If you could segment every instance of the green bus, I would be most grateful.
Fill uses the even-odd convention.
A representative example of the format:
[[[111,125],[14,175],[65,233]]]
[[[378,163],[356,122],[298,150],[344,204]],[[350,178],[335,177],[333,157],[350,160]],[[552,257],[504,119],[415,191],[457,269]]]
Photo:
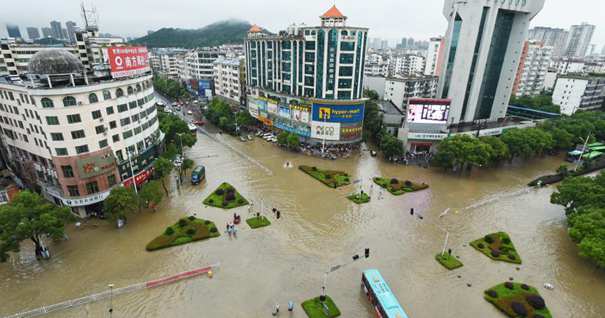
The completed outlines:
[[[194,168],[191,174],[191,181],[193,185],[196,185],[203,181],[205,178],[205,168],[203,165],[199,165]]]

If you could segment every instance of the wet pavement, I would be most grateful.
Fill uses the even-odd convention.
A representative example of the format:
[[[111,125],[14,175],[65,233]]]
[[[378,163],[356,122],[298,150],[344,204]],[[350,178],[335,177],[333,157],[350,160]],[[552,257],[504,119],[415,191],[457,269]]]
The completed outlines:
[[[191,186],[187,179],[179,191],[170,177],[171,197],[163,202],[156,212],[145,212],[131,216],[126,228],[118,230],[106,221],[92,220],[79,229],[68,226],[69,241],[49,245],[54,257],[49,261],[37,262],[30,244],[25,243],[19,256],[0,266],[0,316],[102,291],[111,283],[121,287],[220,262],[214,278],[201,277],[159,288],[116,297],[113,301],[114,317],[269,317],[273,304],[280,302],[283,316],[306,317],[299,303],[320,294],[324,272],[332,265],[352,263],[329,275],[327,290],[346,317],[373,317],[372,309],[360,288],[361,271],[368,268],[378,268],[410,317],[505,317],[483,298],[483,290],[511,278],[538,287],[554,317],[601,317],[605,309],[605,273],[579,257],[567,234],[563,209],[548,202],[553,188],[529,189],[524,185],[536,176],[551,172],[562,163],[558,158],[546,158],[493,170],[476,171],[470,176],[449,175],[438,170],[389,164],[365,151],[343,160],[329,161],[285,151],[260,139],[244,143],[235,138],[210,132],[210,137],[198,133],[198,143],[185,155],[206,166],[207,178],[201,185]],[[203,206],[202,200],[222,182],[229,182],[258,209],[262,204],[273,225],[255,231],[242,224],[235,239],[225,234],[218,238],[153,252],[145,252],[144,245],[181,217],[193,214],[214,221],[222,231],[234,212],[247,219],[249,206],[227,211]],[[495,230],[510,233],[523,261],[519,271],[514,264],[493,262],[467,245],[472,240]],[[362,182],[337,190],[328,188],[296,169],[283,167],[287,160],[297,166],[302,164],[346,171]],[[370,178],[378,175],[429,183],[428,190],[396,197],[371,187]],[[463,268],[449,273],[433,259],[441,249],[444,237],[443,228],[450,230],[450,246],[464,264]],[[108,300],[53,314],[48,317],[108,317]],[[372,203],[357,206],[344,197],[361,187],[372,195]],[[365,247],[371,248],[371,257],[351,263],[353,254],[362,254]],[[284,310],[289,299],[297,304],[291,316]],[[273,207],[281,209],[281,217],[278,221],[269,210]],[[408,215],[411,207],[423,216],[423,220]],[[548,282],[556,287],[551,291],[541,287]],[[444,218],[438,217],[447,207],[451,210]]]

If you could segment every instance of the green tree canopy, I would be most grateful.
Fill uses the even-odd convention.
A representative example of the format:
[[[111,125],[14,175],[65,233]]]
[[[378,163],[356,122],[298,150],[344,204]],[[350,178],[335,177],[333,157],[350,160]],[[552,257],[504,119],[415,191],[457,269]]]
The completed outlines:
[[[152,205],[156,206],[162,201],[164,194],[163,190],[161,188],[161,182],[157,180],[153,180],[143,185],[142,189],[139,192],[139,197],[143,205],[149,207],[152,203]]]
[[[36,255],[40,255],[42,248],[42,237],[48,236],[54,239],[58,239],[64,237],[64,227],[66,223],[72,220],[72,215],[67,207],[59,207],[47,201],[36,193],[28,191],[21,191],[14,199],[11,203],[0,206],[0,262],[6,261],[8,257],[8,252],[19,252],[20,243],[25,240],[31,240],[35,245]]]
[[[179,99],[187,96],[188,95],[187,91],[183,85],[179,82],[162,76],[154,76],[153,81],[154,88],[161,93],[173,99]]]
[[[177,116],[169,114],[163,113],[159,113],[158,117],[160,130],[165,134],[165,142],[168,144],[174,144],[180,152],[180,145],[182,141],[183,147],[192,147],[197,140],[196,135],[189,130],[188,124]]]
[[[508,147],[500,138],[493,136],[487,136],[485,137],[481,137],[479,140],[484,143],[489,145],[491,148],[489,159],[489,164],[493,165],[497,165],[497,164],[506,160],[509,158],[510,154]]]
[[[290,133],[287,137],[287,147],[290,149],[295,151],[299,149],[300,145],[300,141],[299,136],[294,133]]]
[[[382,135],[380,147],[384,154],[385,158],[390,158],[402,156],[404,154],[404,150],[402,141],[398,139],[394,136],[387,133]]]
[[[167,188],[165,184],[165,177],[169,176],[172,171],[174,167],[173,163],[169,160],[165,158],[161,157],[157,159],[156,159],[154,163],[154,169],[157,176],[161,181],[162,186],[164,189],[167,196],[169,193]]]
[[[114,187],[111,191],[109,195],[103,203],[103,207],[105,214],[114,219],[119,219],[126,220],[126,215],[134,211],[138,210],[139,204],[136,195],[134,191],[131,187]]]

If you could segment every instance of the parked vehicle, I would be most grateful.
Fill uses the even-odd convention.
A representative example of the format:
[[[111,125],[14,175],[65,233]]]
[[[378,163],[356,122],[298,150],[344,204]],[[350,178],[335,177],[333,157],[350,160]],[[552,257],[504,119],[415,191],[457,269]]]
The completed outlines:
[[[199,165],[194,168],[191,174],[191,183],[194,185],[196,185],[203,181],[205,178],[205,168],[203,165]]]

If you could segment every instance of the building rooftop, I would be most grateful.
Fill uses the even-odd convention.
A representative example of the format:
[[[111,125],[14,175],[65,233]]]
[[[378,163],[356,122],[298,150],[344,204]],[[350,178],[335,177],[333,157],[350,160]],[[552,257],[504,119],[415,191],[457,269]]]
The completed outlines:
[[[258,26],[255,24],[253,25],[252,25],[248,32],[251,33],[258,33],[262,32],[262,29]]]
[[[84,66],[77,56],[65,49],[52,49],[50,50],[46,50],[40,51],[33,55],[30,60],[28,66],[28,72],[32,74],[46,75],[82,73]]]
[[[341,12],[336,6],[337,5],[333,5],[332,7],[321,16],[321,18],[345,18],[345,17]]]

